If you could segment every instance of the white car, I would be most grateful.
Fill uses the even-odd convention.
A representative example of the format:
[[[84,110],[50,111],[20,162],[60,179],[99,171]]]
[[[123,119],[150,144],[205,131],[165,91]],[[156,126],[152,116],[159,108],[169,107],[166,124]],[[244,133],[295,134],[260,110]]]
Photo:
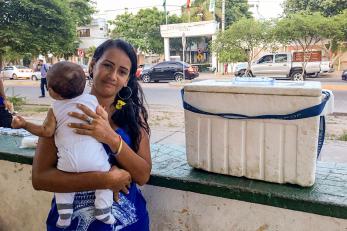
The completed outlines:
[[[246,68],[247,70],[248,64],[247,62],[237,62],[239,63],[235,63],[232,68],[233,69],[232,72],[233,72],[235,76],[243,76],[245,73]]]
[[[332,65],[330,61],[322,61],[321,64],[321,69],[320,73],[330,73],[334,71],[334,67],[333,69]]]
[[[3,78],[16,79],[23,78],[27,79],[31,79],[33,75],[33,70],[29,68],[24,66],[17,65],[15,66],[5,66],[2,72],[2,76]]]
[[[41,72],[39,71],[35,72],[33,72],[31,78],[32,80],[36,81],[41,79]]]

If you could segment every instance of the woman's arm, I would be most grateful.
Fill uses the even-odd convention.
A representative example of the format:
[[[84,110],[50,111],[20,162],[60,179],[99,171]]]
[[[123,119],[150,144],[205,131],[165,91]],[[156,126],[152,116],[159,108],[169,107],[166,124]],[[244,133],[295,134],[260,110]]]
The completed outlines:
[[[74,112],[69,113],[69,115],[87,122],[89,116],[93,119],[91,124],[81,123],[73,123],[68,125],[72,128],[75,128],[75,132],[82,135],[90,135],[99,141],[108,145],[113,152],[117,152],[120,144],[120,139],[118,135],[109,124],[107,113],[102,107],[98,106],[97,113],[94,112],[84,105],[78,105],[78,108],[84,112],[85,114]],[[141,139],[138,152],[136,154],[123,140],[122,150],[115,157],[122,168],[129,172],[133,181],[140,185],[144,185],[149,180],[151,169],[151,161],[150,150],[149,137],[145,130],[141,129]]]
[[[141,128],[141,139],[138,152],[136,153],[123,141],[122,149],[121,149],[120,153],[117,153],[116,156],[117,161],[122,168],[126,170],[130,173],[132,178],[137,184],[142,185],[146,184],[149,180],[152,166],[150,148],[149,136],[145,130]],[[113,152],[117,152],[120,144],[120,139],[116,136],[118,135],[109,136],[108,144]]]
[[[56,168],[57,160],[57,149],[54,142],[54,138],[40,138],[37,146],[32,168],[32,182],[34,189],[47,191],[64,193],[65,192],[74,192],[101,189],[111,189],[115,192],[124,191],[122,192],[127,192],[126,188],[130,182],[130,175],[126,171],[114,168],[107,172],[98,172],[76,173],[69,173],[61,171]]]
[[[0,97],[4,98],[2,99],[5,100],[6,100],[6,97],[4,87],[2,78],[0,78]]]

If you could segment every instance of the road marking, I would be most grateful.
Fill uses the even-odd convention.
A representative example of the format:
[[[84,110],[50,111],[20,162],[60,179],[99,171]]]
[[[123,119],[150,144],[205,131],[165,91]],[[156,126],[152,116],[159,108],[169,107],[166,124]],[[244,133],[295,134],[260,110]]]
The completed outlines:
[[[336,90],[347,91],[347,85],[324,85],[323,83],[322,88],[330,90]]]

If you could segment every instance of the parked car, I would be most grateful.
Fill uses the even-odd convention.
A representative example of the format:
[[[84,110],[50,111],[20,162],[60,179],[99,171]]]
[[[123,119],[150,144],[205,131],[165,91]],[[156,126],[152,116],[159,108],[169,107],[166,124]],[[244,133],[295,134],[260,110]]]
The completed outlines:
[[[180,61],[166,61],[159,63],[148,69],[144,69],[142,72],[142,76],[141,77],[143,81],[143,82],[148,83],[152,81],[157,82],[161,80],[170,80],[181,81],[185,78],[190,80],[195,78],[199,76],[199,73],[196,67],[194,67],[187,63]]]
[[[41,80],[42,76],[41,77],[41,72],[40,71],[36,71],[32,73],[31,79],[35,81],[40,80]]]
[[[317,75],[321,70],[321,51],[313,51],[310,56],[310,58],[305,67],[304,75],[302,75],[303,70],[302,65],[303,58],[304,56],[303,52],[296,51],[292,53],[288,52],[280,53],[274,53],[266,54],[262,56],[257,60],[253,61],[251,65],[251,74],[258,76],[266,76],[278,78],[289,78],[293,80],[304,80],[306,76],[311,75]],[[241,74],[245,69],[240,71]]]
[[[343,71],[342,74],[342,80],[347,80],[347,69]]]
[[[142,71],[145,70],[146,70],[152,67],[154,65],[150,64],[141,64],[137,69],[135,76],[139,79],[142,77]]]
[[[322,61],[320,66],[321,70],[320,73],[330,73],[334,71],[333,65],[332,65],[330,61]]]
[[[246,68],[247,70],[248,63],[246,62],[239,62],[233,65],[233,72],[235,76],[243,76],[245,73]]]
[[[23,78],[27,79],[31,79],[33,74],[33,70],[29,68],[24,66],[17,65],[15,66],[8,66],[4,67],[3,72],[3,78],[16,79]]]

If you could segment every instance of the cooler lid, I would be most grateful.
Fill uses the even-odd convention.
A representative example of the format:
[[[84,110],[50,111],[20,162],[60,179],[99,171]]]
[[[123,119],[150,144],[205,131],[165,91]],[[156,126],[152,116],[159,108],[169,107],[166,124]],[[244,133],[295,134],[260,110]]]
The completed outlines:
[[[184,90],[188,92],[200,92],[223,93],[248,94],[275,95],[303,96],[310,96],[314,97],[321,96],[322,92],[321,87],[321,83],[316,81],[291,81],[275,80],[267,78],[237,78],[244,80],[237,81],[230,79],[209,80],[205,80],[188,84],[184,86]]]

